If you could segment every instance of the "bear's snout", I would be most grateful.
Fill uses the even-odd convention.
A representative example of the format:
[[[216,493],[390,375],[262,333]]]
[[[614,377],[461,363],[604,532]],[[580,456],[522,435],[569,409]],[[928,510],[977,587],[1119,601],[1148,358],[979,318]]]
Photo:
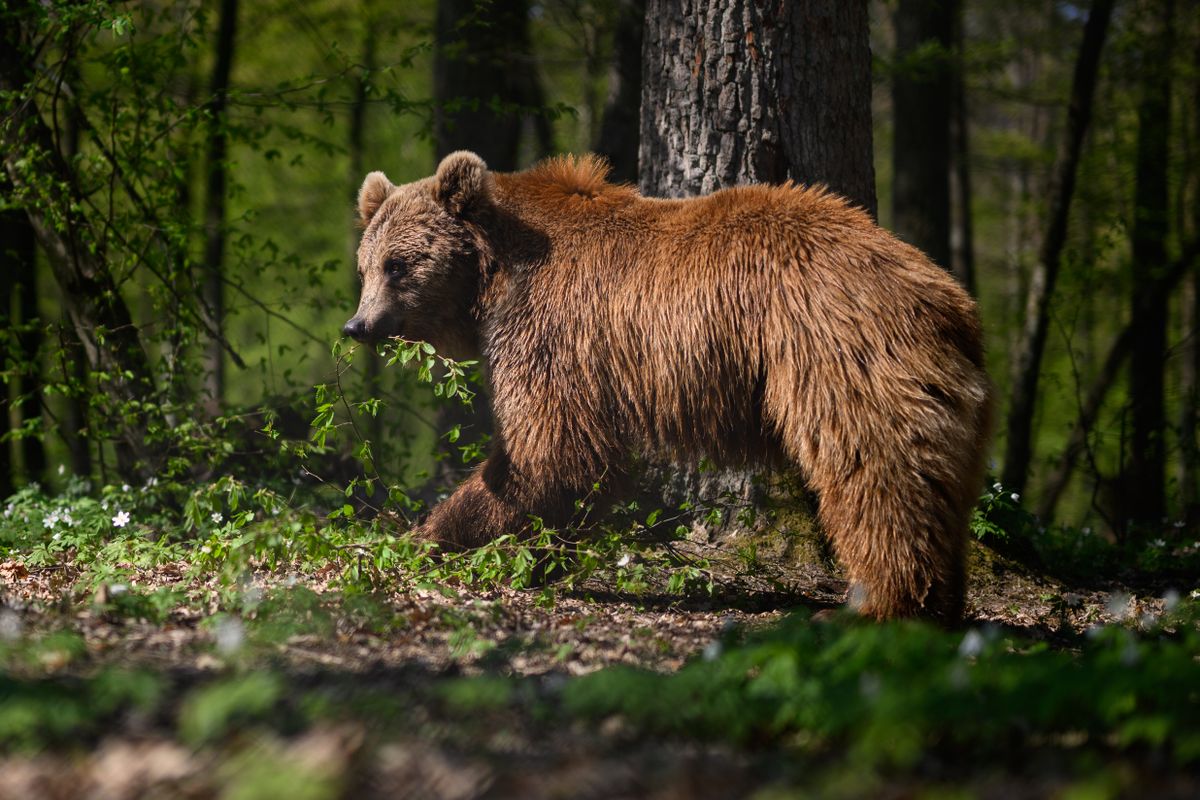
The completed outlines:
[[[356,316],[350,319],[343,327],[342,333],[358,341],[363,341],[367,334],[367,327],[365,321]]]

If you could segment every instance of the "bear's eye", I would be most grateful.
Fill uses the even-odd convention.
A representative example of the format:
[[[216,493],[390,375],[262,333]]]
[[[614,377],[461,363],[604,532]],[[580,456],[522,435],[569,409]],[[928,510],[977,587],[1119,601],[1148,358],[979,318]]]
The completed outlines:
[[[396,277],[402,274],[406,271],[406,262],[400,257],[393,256],[386,259],[384,266],[385,274],[389,277]]]

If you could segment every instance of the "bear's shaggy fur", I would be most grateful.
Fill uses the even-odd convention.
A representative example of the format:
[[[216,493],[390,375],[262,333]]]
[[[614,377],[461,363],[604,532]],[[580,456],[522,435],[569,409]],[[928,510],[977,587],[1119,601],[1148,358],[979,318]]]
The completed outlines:
[[[431,513],[419,532],[450,547],[469,547],[526,527],[531,514],[560,525],[596,482],[618,491],[632,452],[691,460],[703,455],[723,464],[792,463],[819,495],[819,519],[860,594],[862,613],[877,618],[922,615],[954,620],[962,611],[967,524],[981,484],[991,402],[976,304],[943,269],[875,225],[868,215],[823,188],[748,185],[689,200],[644,199],[631,187],[606,183],[606,165],[594,157],[553,159],[523,173],[495,174],[472,152],[447,155],[432,178],[394,187],[380,172],[367,176],[358,203],[364,231],[357,265],[364,284],[359,310],[344,330],[363,341],[398,335],[425,340],[458,357],[481,353],[487,361],[497,432],[488,461]]]

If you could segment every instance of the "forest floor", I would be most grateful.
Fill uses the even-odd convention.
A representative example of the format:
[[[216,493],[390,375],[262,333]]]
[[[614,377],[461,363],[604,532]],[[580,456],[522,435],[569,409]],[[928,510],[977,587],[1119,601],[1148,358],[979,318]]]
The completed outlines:
[[[1153,748],[1121,751],[1101,770],[1088,766],[1106,751],[1075,759],[1061,741],[1025,742],[990,764],[934,749],[909,764],[861,771],[826,754],[797,760],[795,741],[722,741],[720,736],[654,735],[620,712],[585,719],[562,708],[565,685],[581,676],[620,664],[671,675],[690,662],[716,659],[733,632],[769,630],[788,614],[813,615],[804,626],[862,626],[840,610],[847,586],[835,572],[812,566],[792,571],[784,589],[718,588],[711,596],[623,595],[595,580],[548,603],[537,590],[419,588],[347,599],[324,575],[259,571],[243,579],[242,594],[250,600],[241,614],[222,614],[193,599],[218,596],[214,578],[190,578],[186,562],[131,569],[127,582],[83,589],[70,562],[37,569],[13,559],[0,563],[0,648],[9,676],[0,671],[0,735],[19,746],[0,749],[0,798],[154,797],[675,798],[826,796],[1199,796],[1200,778],[1195,762],[1180,769]],[[951,649],[1002,634],[1067,652],[1097,626],[1152,627],[1177,595],[1169,585],[1108,583],[1081,588],[1023,570],[976,546],[966,620],[948,635]],[[158,610],[122,605],[122,597],[148,597],[161,586],[181,590],[193,600]],[[685,696],[700,705],[708,701],[702,687]],[[21,742],[21,725],[37,732]]]

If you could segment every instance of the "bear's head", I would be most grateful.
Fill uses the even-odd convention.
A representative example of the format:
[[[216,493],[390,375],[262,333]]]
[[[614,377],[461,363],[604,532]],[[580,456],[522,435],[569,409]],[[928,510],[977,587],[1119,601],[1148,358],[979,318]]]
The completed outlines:
[[[470,221],[490,203],[492,179],[483,160],[472,152],[460,151],[444,157],[434,177],[399,186],[393,185],[381,171],[368,174],[358,195],[358,211],[364,231],[358,251],[357,268],[362,288],[358,310],[342,329],[344,334],[364,342],[377,342],[390,337],[428,341],[445,354],[460,358],[475,356],[478,346],[471,311],[479,292],[480,256]]]

